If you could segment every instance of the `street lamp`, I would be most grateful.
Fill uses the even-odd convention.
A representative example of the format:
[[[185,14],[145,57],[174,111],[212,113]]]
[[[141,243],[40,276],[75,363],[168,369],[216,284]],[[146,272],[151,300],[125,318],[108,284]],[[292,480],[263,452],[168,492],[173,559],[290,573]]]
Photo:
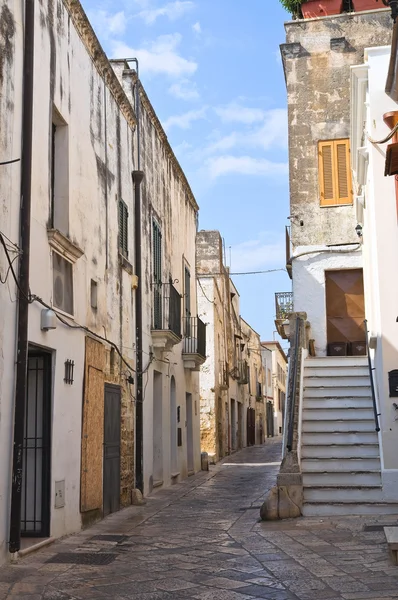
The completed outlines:
[[[382,0],[384,5],[390,7],[391,9],[391,16],[395,24],[398,16],[398,0]]]

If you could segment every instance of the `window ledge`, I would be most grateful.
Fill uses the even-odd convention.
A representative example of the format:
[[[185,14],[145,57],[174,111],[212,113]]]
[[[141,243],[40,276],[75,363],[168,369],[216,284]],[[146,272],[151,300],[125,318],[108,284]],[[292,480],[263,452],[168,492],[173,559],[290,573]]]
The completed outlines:
[[[133,275],[133,266],[124,255],[120,252],[119,253],[119,262],[120,266],[124,269],[131,275]]]
[[[48,237],[49,245],[60,254],[66,257],[70,261],[74,263],[85,253],[78,245],[73,242],[66,236],[56,229],[48,229],[47,232]]]

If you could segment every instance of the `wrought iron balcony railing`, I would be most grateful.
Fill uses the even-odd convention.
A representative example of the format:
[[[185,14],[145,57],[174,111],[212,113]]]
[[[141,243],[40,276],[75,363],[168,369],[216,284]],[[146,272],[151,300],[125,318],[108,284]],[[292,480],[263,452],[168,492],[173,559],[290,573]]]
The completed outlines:
[[[181,338],[181,296],[174,286],[171,283],[154,286],[153,289],[153,307],[152,330],[157,331],[172,331],[177,337]]]
[[[289,314],[293,312],[293,292],[283,292],[275,294],[276,314],[276,320],[283,320],[287,319]]]
[[[199,317],[184,317],[184,339],[183,350],[184,354],[194,354],[198,355],[204,359],[206,359],[206,326]]]

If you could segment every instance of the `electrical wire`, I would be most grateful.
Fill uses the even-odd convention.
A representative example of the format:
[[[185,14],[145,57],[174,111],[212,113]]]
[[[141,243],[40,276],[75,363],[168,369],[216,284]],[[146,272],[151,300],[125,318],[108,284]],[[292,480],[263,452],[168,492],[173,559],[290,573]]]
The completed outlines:
[[[28,303],[32,303],[33,301],[29,292],[29,296],[27,296],[22,289],[19,283],[18,278],[15,272],[13,265],[13,260],[11,260],[11,258],[2,234],[0,232],[0,242],[3,246],[9,266],[9,270],[11,270],[12,275],[16,285],[20,293]]]
[[[0,162],[0,166],[11,164],[18,162],[22,159],[19,158],[18,159],[14,159],[6,161],[2,161]]]
[[[3,280],[0,273],[0,282],[3,284],[5,284],[7,281],[9,273],[11,269],[11,265],[10,265],[7,270],[6,272],[5,279]],[[16,260],[18,257],[19,259],[19,255],[17,255],[12,259],[11,263],[12,265]]]

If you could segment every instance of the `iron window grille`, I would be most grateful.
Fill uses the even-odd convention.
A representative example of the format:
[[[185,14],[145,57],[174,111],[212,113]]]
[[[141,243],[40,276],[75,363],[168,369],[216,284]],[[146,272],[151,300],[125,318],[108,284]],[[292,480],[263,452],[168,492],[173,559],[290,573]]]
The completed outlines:
[[[118,210],[119,232],[118,236],[119,250],[121,254],[127,258],[128,256],[128,208],[125,202],[121,198],[119,201]]]

